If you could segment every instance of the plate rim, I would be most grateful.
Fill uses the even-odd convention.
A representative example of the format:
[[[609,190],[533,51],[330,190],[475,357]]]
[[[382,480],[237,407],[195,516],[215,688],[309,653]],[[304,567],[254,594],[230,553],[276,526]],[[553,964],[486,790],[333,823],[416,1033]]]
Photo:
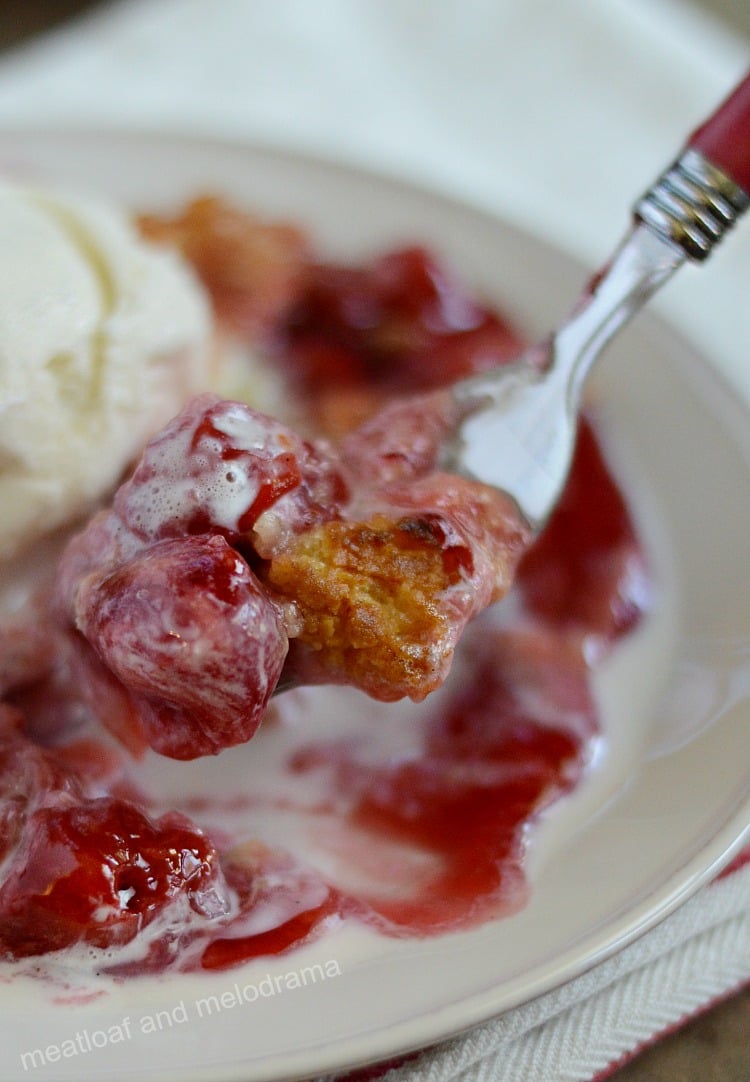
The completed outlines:
[[[455,1022],[436,1034],[427,1014],[418,1033],[414,1033],[414,1019],[389,1028],[399,1043],[389,1051],[369,1049],[354,1060],[341,1054],[334,1062],[323,1046],[316,1059],[308,1051],[291,1053],[291,1059],[311,1058],[301,1073],[290,1063],[293,1074],[273,1074],[274,1078],[303,1079],[321,1073],[361,1066],[428,1048],[460,1035],[581,976],[644,935],[680,907],[733,860],[750,838],[750,790],[721,828],[660,885],[660,903],[655,906],[651,896],[608,923],[605,941],[594,931],[555,958],[555,965],[536,966],[523,980],[523,992],[499,997],[500,1006],[478,1008],[492,994],[486,990],[467,997],[449,1007]],[[300,149],[270,140],[254,140],[171,128],[138,128],[127,124],[107,126],[86,123],[34,124],[4,122],[0,127],[0,155],[7,137],[63,142],[70,137],[92,140],[125,141],[136,147],[145,141],[154,145],[192,146],[200,151],[268,156],[282,163],[328,170],[418,196],[425,196],[480,219],[489,219],[521,238],[526,237],[564,257],[585,275],[585,265],[577,255],[494,210],[420,178],[399,175],[383,168],[346,160],[343,156]],[[700,366],[701,373],[739,418],[749,419],[750,407],[739,399],[731,383],[704,352],[688,341],[670,319],[650,311],[640,315],[637,321],[653,335],[666,335],[671,347],[682,346]],[[182,1067],[175,1078],[235,1082],[245,1078],[250,1061],[242,1060],[222,1068],[219,1076],[210,1064],[187,1073]],[[581,945],[594,938],[600,945],[582,955]],[[379,1031],[368,1031],[371,1047]],[[114,1079],[134,1076],[116,1073],[106,1076]],[[347,1043],[339,1037],[334,1047]],[[171,1070],[158,1076],[172,1077]]]

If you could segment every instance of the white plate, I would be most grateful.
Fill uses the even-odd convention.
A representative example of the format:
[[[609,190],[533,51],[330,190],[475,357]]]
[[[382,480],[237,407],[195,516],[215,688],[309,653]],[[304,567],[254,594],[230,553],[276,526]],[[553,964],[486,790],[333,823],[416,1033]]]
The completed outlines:
[[[473,931],[420,941],[388,939],[348,926],[297,953],[217,975],[132,981],[85,1002],[55,1003],[38,983],[22,981],[1,988],[0,1073],[4,1079],[142,1079],[268,1082],[340,1069],[415,1048],[471,1026],[565,981],[626,944],[676,907],[736,853],[750,823],[750,578],[747,574],[747,539],[750,534],[750,420],[705,362],[666,326],[647,316],[621,338],[597,376],[593,397],[615,460],[632,495],[662,591],[655,615],[609,662],[599,684],[608,745],[588,780],[569,800],[554,807],[536,833],[530,853],[531,901],[519,914]],[[572,260],[508,225],[431,193],[343,167],[270,151],[199,141],[127,134],[10,132],[0,136],[0,164],[16,172],[92,188],[144,208],[171,207],[200,190],[220,191],[273,215],[282,214],[310,225],[326,250],[337,255],[362,255],[404,238],[428,240],[483,293],[505,304],[533,334],[547,330],[566,308],[584,276]],[[340,974],[231,1006],[235,985],[270,989],[275,976],[332,960]],[[227,1007],[200,1018],[198,999],[224,993]],[[23,1053],[54,1048],[45,1068],[24,1066]],[[66,1041],[69,1057],[51,1061]]]

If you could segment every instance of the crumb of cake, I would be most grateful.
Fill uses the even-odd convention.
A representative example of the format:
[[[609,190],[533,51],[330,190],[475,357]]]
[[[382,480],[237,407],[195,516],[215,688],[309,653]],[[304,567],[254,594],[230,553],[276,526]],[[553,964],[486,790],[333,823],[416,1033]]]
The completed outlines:
[[[267,223],[217,197],[205,195],[190,202],[182,211],[172,218],[150,215],[140,216],[139,223],[142,233],[150,240],[176,247],[192,265],[210,294],[218,318],[240,333],[256,336],[273,329],[296,298],[309,260],[309,247],[304,233],[298,227],[277,223]]]
[[[269,564],[266,580],[278,594],[293,601],[302,623],[298,637],[331,679],[353,683],[377,698],[388,701],[405,695],[418,700],[439,685],[454,645],[451,623],[440,602],[446,591],[460,580],[461,568],[445,548],[439,525],[426,517],[408,517],[394,521],[382,514],[363,522],[329,521],[303,534]]]

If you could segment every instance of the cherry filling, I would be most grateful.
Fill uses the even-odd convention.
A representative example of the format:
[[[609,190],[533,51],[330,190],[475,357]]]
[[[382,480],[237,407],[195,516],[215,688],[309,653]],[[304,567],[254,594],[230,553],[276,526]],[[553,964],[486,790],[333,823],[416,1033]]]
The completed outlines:
[[[543,535],[524,557],[519,572],[519,584],[526,603],[535,614],[572,632],[579,631],[606,643],[625,633],[637,624],[649,595],[648,575],[644,559],[624,497],[612,480],[591,426],[585,423],[581,427],[577,443],[576,467],[572,472],[562,498]]]
[[[427,395],[411,403],[432,435],[415,458],[408,440],[414,424],[390,429],[387,455],[377,448],[372,424],[350,435],[340,457],[322,443],[308,443],[280,423],[241,404],[205,396],[193,402],[147,446],[131,478],[117,491],[111,511],[97,517],[67,550],[60,573],[59,606],[65,619],[89,644],[79,654],[90,688],[99,682],[101,668],[117,682],[129,704],[131,720],[155,750],[178,759],[196,758],[246,741],[255,733],[278,681],[353,684],[380,700],[421,699],[445,680],[462,629],[472,617],[507,590],[527,536],[510,503],[500,492],[435,471],[444,404]],[[122,713],[101,702],[99,710],[112,732],[128,731]],[[393,468],[393,442],[400,440],[399,470]]]
[[[0,740],[0,808],[2,812],[2,885],[0,889],[0,953],[20,957],[54,951],[82,941],[99,949],[125,945],[161,914],[173,909],[170,924],[184,925],[190,912],[211,920],[228,912],[230,899],[213,846],[197,827],[176,812],[154,820],[132,802],[120,797],[87,795],[101,784],[101,757],[94,745],[47,750],[34,744],[15,728]]]
[[[578,781],[586,762],[588,743],[596,731],[596,712],[588,685],[586,666],[579,649],[538,628],[519,632],[501,631],[480,621],[467,633],[469,658],[465,680],[427,717],[420,754],[374,761],[348,740],[300,746],[289,766],[299,774],[325,775],[338,808],[345,808],[346,831],[361,844],[348,846],[340,887],[357,875],[359,886],[347,899],[368,921],[395,934],[430,934],[465,927],[519,908],[528,894],[523,872],[524,824]]]
[[[522,345],[518,336],[498,314],[472,300],[445,266],[423,247],[413,246],[390,252],[361,267],[341,267],[319,264],[311,267],[305,287],[287,319],[289,365],[308,393],[331,387],[335,375],[335,388],[364,382],[397,391],[420,390],[457,379],[468,372],[493,367],[517,355]]]
[[[81,941],[100,948],[125,945],[169,906],[183,900],[185,904],[178,916],[185,922],[189,909],[209,918],[224,914],[226,906],[216,885],[220,882],[214,851],[205,838],[182,817],[174,814],[152,823],[140,810],[124,801],[103,798],[67,807],[41,807],[28,820],[25,841],[12,862],[0,893],[0,945],[16,958],[62,948]]]
[[[279,678],[288,645],[277,612],[245,563],[220,536],[157,542],[103,578],[90,577],[81,586],[76,597],[79,630],[96,646],[97,655],[128,691],[150,743],[158,751],[176,758],[191,758],[249,740],[260,723],[267,701]]]
[[[294,948],[342,918],[358,919],[392,935],[433,935],[490,920],[521,905],[527,893],[523,864],[528,825],[546,805],[577,784],[598,728],[589,665],[636,623],[648,601],[644,560],[627,508],[588,425],[583,424],[566,496],[534,547],[502,496],[437,471],[437,450],[451,419],[439,384],[513,357],[522,343],[501,317],[471,299],[432,255],[419,248],[402,249],[356,268],[315,263],[299,231],[265,226],[213,200],[200,200],[172,222],[147,221],[147,232],[181,246],[207,283],[221,321],[270,353],[306,399],[312,420],[340,439],[337,451],[239,403],[200,397],[153,439],[112,504],[71,541],[59,570],[54,611],[61,635],[21,651],[3,645],[7,701],[0,704],[0,955],[26,958],[83,944],[108,955],[95,963],[120,975],[175,967],[218,969]],[[463,635],[457,673],[419,709],[409,753],[373,748],[366,735],[324,741],[300,727],[283,732],[292,745],[279,774],[287,795],[241,793],[266,820],[293,812],[315,840],[303,861],[262,837],[249,836],[240,810],[219,850],[181,813],[161,814],[121,779],[102,726],[136,756],[146,745],[180,760],[245,743],[256,732],[277,681],[350,683],[384,700],[406,695],[418,701],[446,678],[454,650],[468,622],[509,588],[516,581],[504,617],[482,616]],[[290,794],[300,781],[315,781],[321,798],[309,806]],[[403,388],[421,393],[408,404],[390,397]],[[211,818],[211,801],[193,811]]]
[[[160,753],[183,759],[214,753],[249,739],[256,730],[280,676],[288,648],[287,624],[281,608],[263,587],[246,558],[258,563],[261,551],[272,552],[275,537],[334,513],[344,486],[318,452],[281,424],[240,404],[205,397],[194,402],[148,445],[134,474],[116,495],[112,511],[99,515],[69,546],[61,567],[58,590],[60,609],[89,645],[73,640],[79,669],[106,726],[134,747],[142,735]],[[254,543],[251,536],[258,519],[289,493],[283,517],[268,524],[265,536]]]

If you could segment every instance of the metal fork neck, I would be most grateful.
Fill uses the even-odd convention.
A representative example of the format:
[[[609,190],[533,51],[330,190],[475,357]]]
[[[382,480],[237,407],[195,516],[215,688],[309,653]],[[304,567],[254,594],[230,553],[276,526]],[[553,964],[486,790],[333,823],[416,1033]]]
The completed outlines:
[[[634,206],[634,227],[603,271],[596,277],[570,317],[555,335],[551,345],[551,366],[563,369],[562,376],[571,381],[572,408],[578,409],[577,396],[590,367],[605,345],[685,260],[704,261],[750,204],[750,196],[729,177],[693,149],[688,149],[653,184]]]
[[[697,151],[688,148],[657,180],[636,204],[634,214],[653,232],[679,246],[690,259],[703,261],[750,204],[750,196],[725,173],[713,165]]]
[[[750,203],[746,193],[691,149],[652,186],[635,207],[633,227],[604,269],[591,281],[568,319],[552,337],[527,352],[517,364],[471,377],[454,387],[454,400],[459,420],[452,438],[445,443],[442,467],[503,490],[516,501],[519,511],[533,530],[540,529],[557,501],[565,483],[575,443],[577,421],[586,375],[611,338],[686,260],[703,260]]]
[[[574,414],[580,407],[580,397],[586,376],[606,345],[642,306],[672,275],[685,260],[684,251],[637,223],[614,254],[610,262],[593,280],[571,314],[551,339],[548,378],[562,380],[568,387],[568,407]]]

